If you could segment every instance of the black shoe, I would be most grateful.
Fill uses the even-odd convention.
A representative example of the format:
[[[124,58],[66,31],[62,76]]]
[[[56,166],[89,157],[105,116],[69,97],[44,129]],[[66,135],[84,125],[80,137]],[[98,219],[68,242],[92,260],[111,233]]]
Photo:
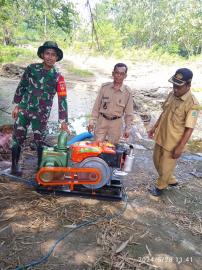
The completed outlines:
[[[155,187],[154,187],[150,189],[149,190],[150,194],[152,194],[154,196],[161,196],[163,192],[164,191]]]
[[[174,187],[178,185],[180,183],[177,182],[175,183],[169,184],[169,187]]]
[[[20,166],[16,165],[17,166],[12,166],[11,168],[11,172],[9,172],[13,175],[21,177],[22,175],[22,170]]]
[[[41,162],[42,160],[43,148],[40,144],[38,147],[37,145],[37,155],[38,159],[37,168],[37,172],[40,168]]]
[[[19,165],[18,164],[20,158],[21,148],[20,146],[13,146],[12,149],[12,159],[11,174],[17,176],[22,176],[22,171]]]

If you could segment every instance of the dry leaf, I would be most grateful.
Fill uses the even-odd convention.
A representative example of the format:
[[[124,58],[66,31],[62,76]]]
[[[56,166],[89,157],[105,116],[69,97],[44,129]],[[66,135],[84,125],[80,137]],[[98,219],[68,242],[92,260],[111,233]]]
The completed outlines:
[[[119,253],[124,250],[128,243],[132,240],[133,236],[133,234],[129,239],[121,244],[118,249],[116,249],[115,253]]]

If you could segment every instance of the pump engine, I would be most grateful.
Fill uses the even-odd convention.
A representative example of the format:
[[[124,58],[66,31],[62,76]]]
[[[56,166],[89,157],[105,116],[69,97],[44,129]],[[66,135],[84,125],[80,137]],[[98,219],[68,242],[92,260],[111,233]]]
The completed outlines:
[[[117,181],[114,176],[114,170],[123,171],[124,165],[129,148],[124,145],[116,145],[106,142],[84,141],[77,142],[67,147],[67,132],[61,132],[59,136],[57,145],[53,147],[45,147],[43,151],[41,166],[36,176],[36,180],[40,187],[44,187],[49,189],[54,188],[66,190],[73,192],[79,188],[83,190],[98,190],[104,188],[113,186],[113,181]]]

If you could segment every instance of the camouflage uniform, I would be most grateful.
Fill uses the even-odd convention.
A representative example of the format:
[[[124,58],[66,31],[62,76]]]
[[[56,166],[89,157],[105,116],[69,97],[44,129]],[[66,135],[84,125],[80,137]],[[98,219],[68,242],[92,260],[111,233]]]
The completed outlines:
[[[43,63],[39,63],[37,64],[32,64],[27,67],[17,88],[13,101],[13,103],[18,104],[20,111],[17,119],[14,125],[13,140],[13,146],[18,145],[22,145],[26,137],[28,127],[31,123],[34,135],[34,139],[37,145],[41,145],[42,141],[43,141],[48,119],[49,117],[53,102],[53,99],[57,91],[58,97],[59,122],[67,122],[67,109],[66,92],[64,88],[58,87],[59,78],[63,78],[54,66],[51,70],[45,70],[43,67]]]

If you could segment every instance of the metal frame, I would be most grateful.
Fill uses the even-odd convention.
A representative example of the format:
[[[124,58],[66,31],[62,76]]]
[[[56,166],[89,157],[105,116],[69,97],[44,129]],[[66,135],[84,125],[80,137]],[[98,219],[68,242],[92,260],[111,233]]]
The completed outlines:
[[[85,187],[81,185],[75,186],[74,190],[70,190],[67,186],[47,187],[40,186],[40,185],[36,187],[37,192],[44,194],[51,194],[65,196],[74,196],[87,197],[93,199],[108,200],[112,200],[119,201],[123,199],[123,194],[121,181],[119,180],[111,180],[111,181],[110,185],[106,185],[101,188],[97,189],[90,189]]]

